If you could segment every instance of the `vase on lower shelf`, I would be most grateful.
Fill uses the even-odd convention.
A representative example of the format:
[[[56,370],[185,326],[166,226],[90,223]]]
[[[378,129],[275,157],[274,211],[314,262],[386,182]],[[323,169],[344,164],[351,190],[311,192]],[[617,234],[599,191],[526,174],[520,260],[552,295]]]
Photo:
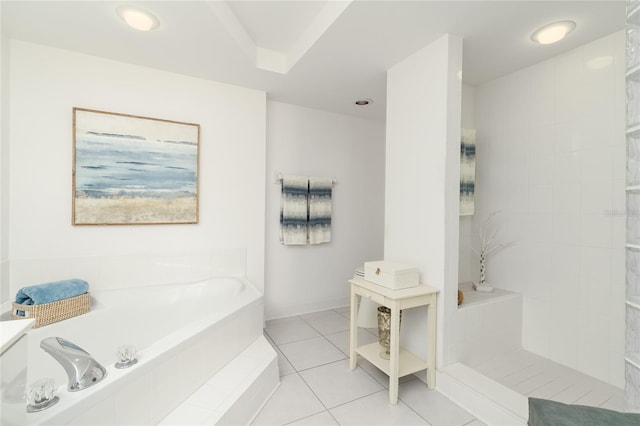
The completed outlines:
[[[380,352],[380,357],[384,359],[390,359],[390,349],[391,317],[391,310],[385,306],[381,306],[377,308],[378,314],[378,332],[379,344],[384,350]],[[401,325],[402,314],[402,310],[400,310],[400,323]]]

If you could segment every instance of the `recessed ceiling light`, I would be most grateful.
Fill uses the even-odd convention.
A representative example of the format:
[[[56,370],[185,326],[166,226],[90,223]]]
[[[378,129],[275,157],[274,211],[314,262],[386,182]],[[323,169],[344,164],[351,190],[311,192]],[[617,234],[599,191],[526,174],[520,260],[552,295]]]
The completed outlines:
[[[575,29],[576,23],[568,20],[566,21],[561,21],[546,25],[534,32],[531,36],[531,40],[540,44],[551,44],[561,40],[568,34]]]
[[[126,5],[117,7],[117,13],[130,27],[140,31],[150,31],[157,28],[159,25],[158,19],[152,14],[141,9]]]
[[[354,102],[355,105],[360,106],[365,106],[369,105],[373,103],[373,100],[369,99],[359,99]]]

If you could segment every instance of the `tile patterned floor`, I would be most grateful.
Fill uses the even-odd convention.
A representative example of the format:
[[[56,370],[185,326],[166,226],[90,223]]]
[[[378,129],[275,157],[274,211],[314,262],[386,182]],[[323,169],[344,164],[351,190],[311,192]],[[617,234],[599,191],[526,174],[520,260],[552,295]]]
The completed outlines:
[[[479,372],[525,396],[552,400],[568,404],[587,405],[621,411],[625,410],[624,390],[535,354],[524,350],[519,350],[495,358],[476,365],[468,365]]]
[[[357,370],[351,371],[348,365],[349,327],[349,307],[269,321],[267,321],[265,335],[275,348],[278,355],[281,384],[253,421],[252,425],[387,425],[479,426],[484,424],[463,409],[436,391],[428,389],[424,383],[413,376],[406,376],[400,385],[398,406],[391,406],[388,401],[388,377],[367,361],[360,359]],[[359,329],[359,342],[367,343],[377,341],[376,330]]]

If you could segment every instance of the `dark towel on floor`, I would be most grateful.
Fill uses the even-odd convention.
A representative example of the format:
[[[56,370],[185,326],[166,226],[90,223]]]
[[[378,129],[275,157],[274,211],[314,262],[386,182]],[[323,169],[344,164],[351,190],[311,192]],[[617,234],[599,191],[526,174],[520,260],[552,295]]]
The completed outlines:
[[[534,398],[529,398],[529,413],[528,426],[636,426],[640,425],[640,414],[630,413],[623,413],[611,410],[601,408],[577,405],[568,405],[554,401]]]

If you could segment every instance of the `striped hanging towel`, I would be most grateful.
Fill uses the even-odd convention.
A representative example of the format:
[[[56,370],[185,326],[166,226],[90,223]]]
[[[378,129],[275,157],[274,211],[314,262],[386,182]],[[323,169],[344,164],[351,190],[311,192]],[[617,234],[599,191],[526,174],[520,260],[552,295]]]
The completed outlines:
[[[333,180],[329,178],[309,178],[309,243],[314,244],[327,243],[331,241],[331,226],[332,204],[332,192]]]
[[[299,176],[283,176],[282,180],[280,222],[280,243],[287,245],[304,245],[307,241],[308,196],[308,178]]]

